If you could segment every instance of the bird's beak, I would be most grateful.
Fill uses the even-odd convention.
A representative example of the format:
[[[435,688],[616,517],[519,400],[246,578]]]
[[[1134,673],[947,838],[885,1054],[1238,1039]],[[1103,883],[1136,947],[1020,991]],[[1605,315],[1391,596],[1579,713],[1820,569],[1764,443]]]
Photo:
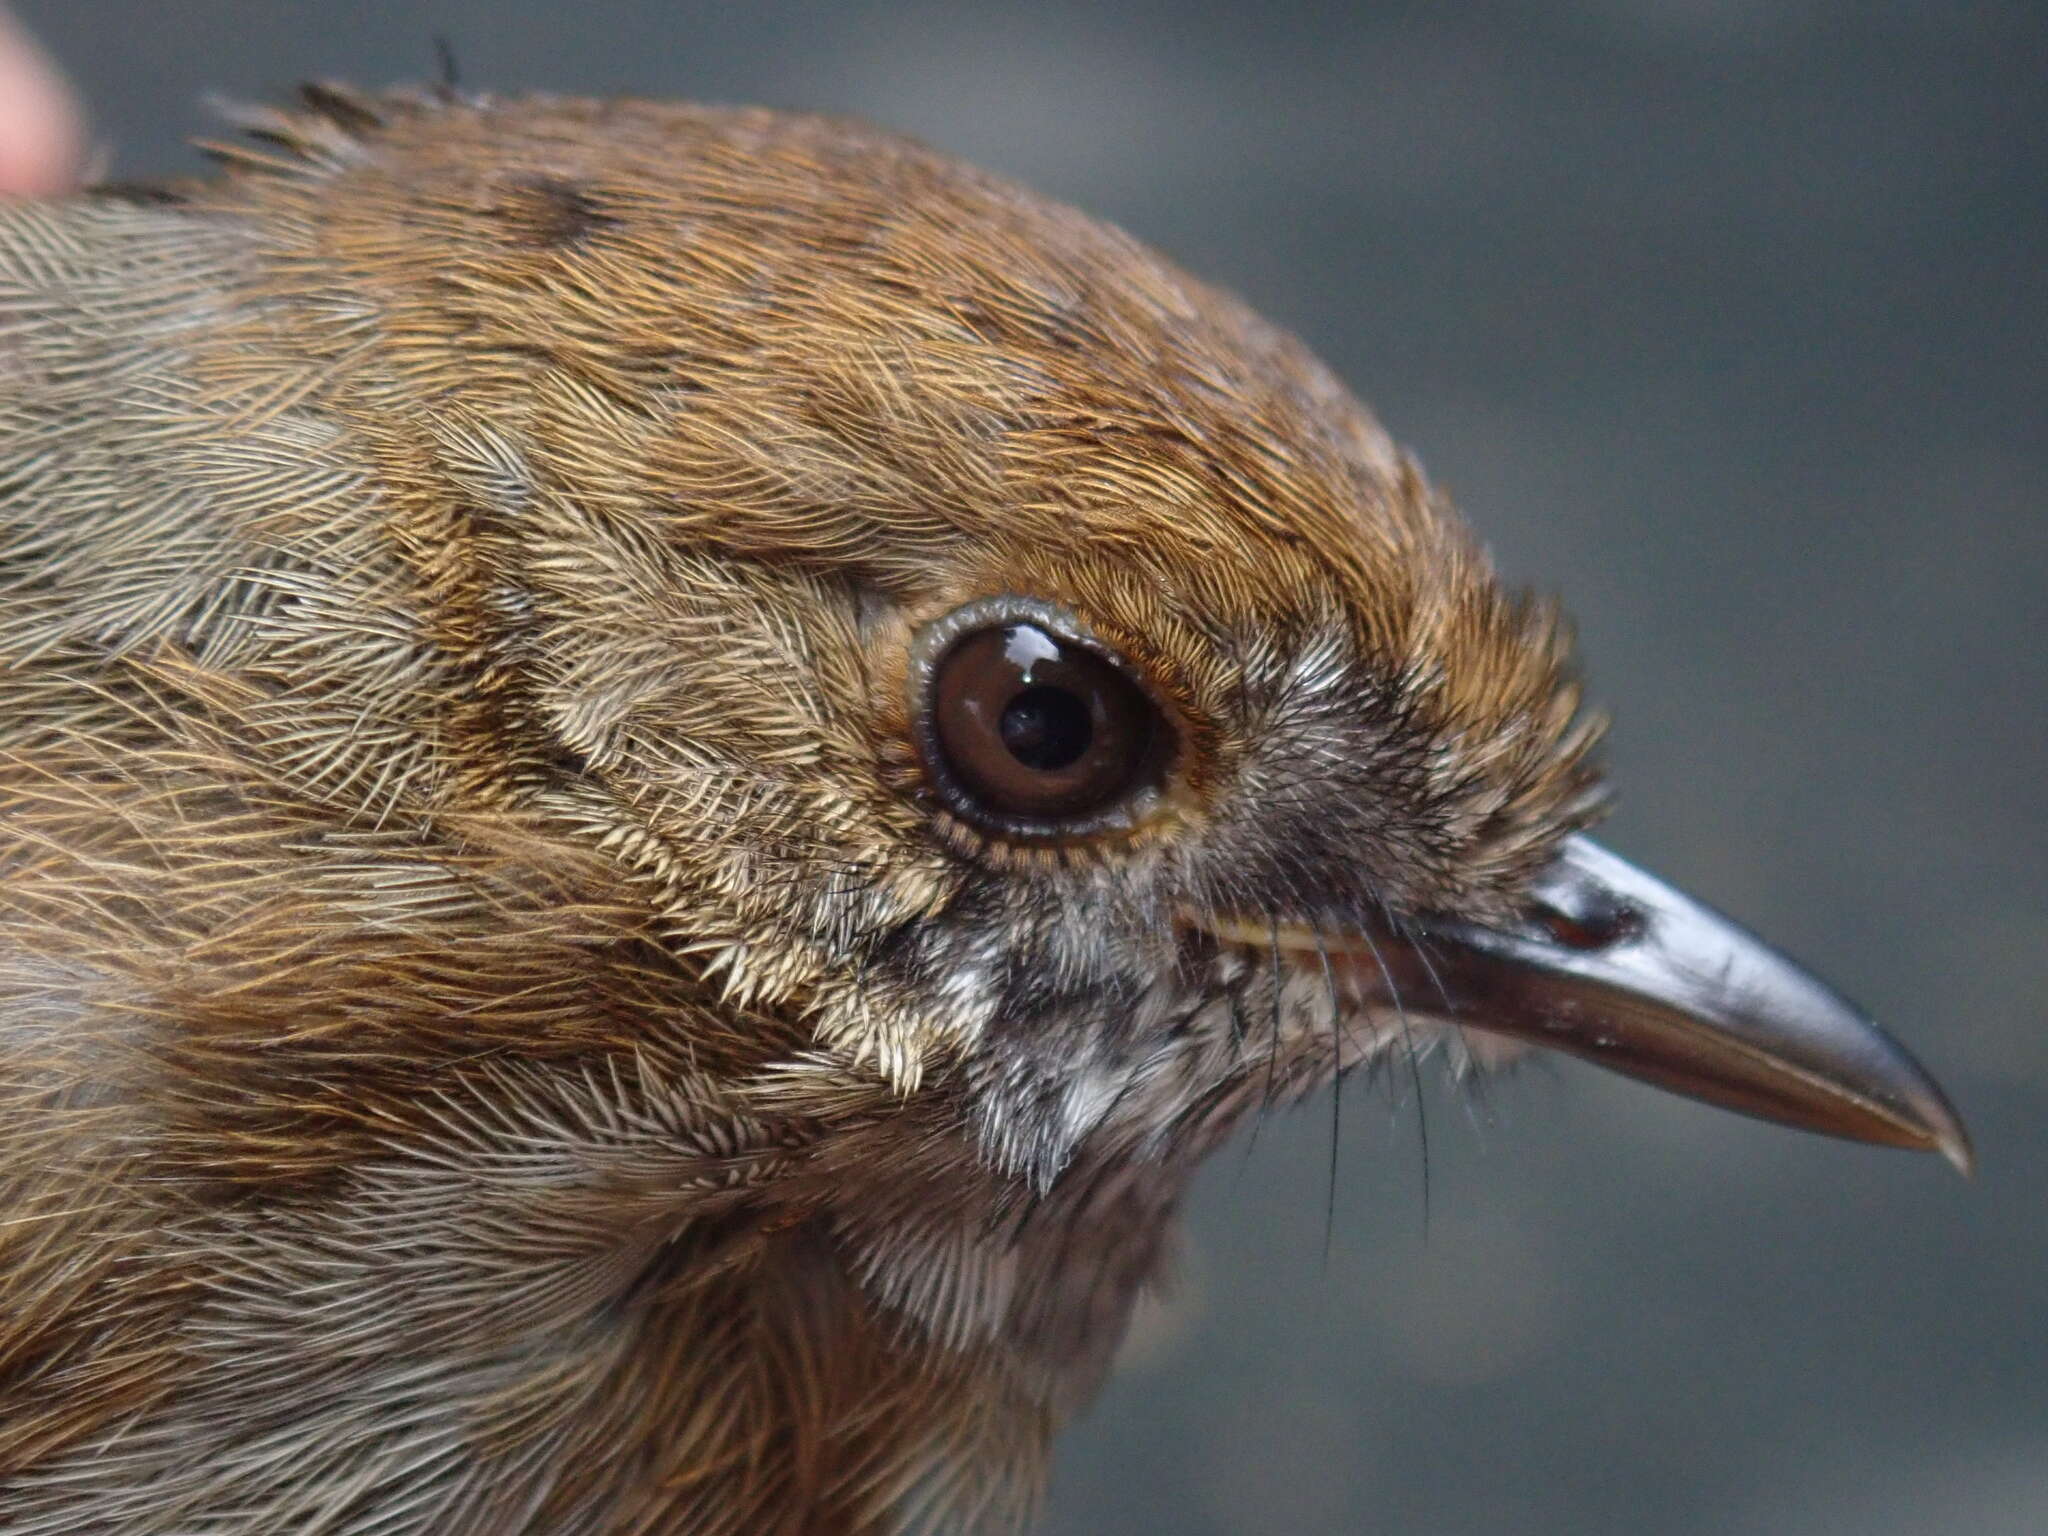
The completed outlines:
[[[1938,1152],[1966,1175],[1974,1162],[1969,1135],[1943,1093],[1909,1053],[1838,993],[1743,928],[1584,837],[1572,836],[1535,882],[1518,920],[1494,925],[1434,915],[1377,936],[1212,920],[1201,925],[1228,942],[1293,952],[1301,964],[1341,965],[1362,985],[1381,977],[1395,1007],[1447,1017],[1461,1027],[1556,1049],[1688,1096],[1764,1119],[1844,1138]]]
[[[1835,1136],[1938,1152],[1965,1174],[1974,1162],[1968,1134],[1938,1086],[1906,1051],[1839,994],[1741,927],[1585,838],[1573,836],[1536,883],[1522,923],[1492,927],[1447,919],[1431,919],[1396,968],[1430,973],[1459,1024],[1560,1050],[1677,1092],[1757,1117]]]

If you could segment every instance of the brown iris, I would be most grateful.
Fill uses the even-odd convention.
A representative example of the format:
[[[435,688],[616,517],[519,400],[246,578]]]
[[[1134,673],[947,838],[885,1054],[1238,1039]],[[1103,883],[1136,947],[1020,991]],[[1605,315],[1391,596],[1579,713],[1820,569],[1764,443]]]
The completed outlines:
[[[1015,830],[1051,832],[1080,830],[1157,780],[1163,733],[1157,710],[1141,688],[1107,657],[1036,624],[1020,620],[969,630],[950,643],[932,669],[928,731],[960,811]]]

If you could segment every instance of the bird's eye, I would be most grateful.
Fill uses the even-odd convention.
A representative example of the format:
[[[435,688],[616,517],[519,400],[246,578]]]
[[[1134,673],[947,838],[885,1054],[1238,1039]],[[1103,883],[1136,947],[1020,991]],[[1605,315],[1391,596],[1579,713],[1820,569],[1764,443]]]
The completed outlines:
[[[1014,835],[1059,836],[1097,829],[1158,784],[1167,744],[1165,725],[1149,696],[1117,663],[1095,649],[1021,616],[963,629],[948,639],[931,664],[923,725],[927,754],[949,804],[970,819]]]

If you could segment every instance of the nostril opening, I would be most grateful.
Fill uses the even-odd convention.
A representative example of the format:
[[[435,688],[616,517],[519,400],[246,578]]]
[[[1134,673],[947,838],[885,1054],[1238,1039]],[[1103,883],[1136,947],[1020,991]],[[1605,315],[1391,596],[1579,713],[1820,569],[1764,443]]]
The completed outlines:
[[[1633,939],[1643,931],[1644,919],[1640,910],[1624,902],[1610,899],[1596,899],[1569,911],[1549,904],[1532,905],[1527,911],[1528,918],[1535,926],[1564,947],[1577,951],[1596,952]]]

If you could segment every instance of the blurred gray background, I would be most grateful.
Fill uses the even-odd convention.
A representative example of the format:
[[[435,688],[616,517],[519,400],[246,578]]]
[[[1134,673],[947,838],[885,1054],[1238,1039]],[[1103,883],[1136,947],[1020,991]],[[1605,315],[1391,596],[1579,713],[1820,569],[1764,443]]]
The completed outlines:
[[[1327,1096],[1216,1159],[1195,1199],[1185,1284],[1135,1341],[1129,1366],[1063,1444],[1048,1527],[1055,1533],[1628,1533],[1632,1536],[2037,1536],[2048,1529],[2048,217],[2048,7],[1804,0],[1602,0],[1353,6],[685,3],[22,0],[19,8],[83,84],[122,177],[190,170],[203,93],[271,97],[305,75],[375,84],[431,77],[442,32],[470,88],[671,95],[848,111],[903,129],[1121,222],[1308,337],[1454,492],[1514,575],[1560,592],[1578,616],[1595,694],[1616,713],[1614,845],[1748,920],[1868,1002],[1939,1074],[1976,1131],[1984,1171],[1967,1185],[1934,1160],[1840,1145],[1719,1115],[1571,1065],[1537,1066],[1471,1095],[1352,1087],[1325,1260]]]

